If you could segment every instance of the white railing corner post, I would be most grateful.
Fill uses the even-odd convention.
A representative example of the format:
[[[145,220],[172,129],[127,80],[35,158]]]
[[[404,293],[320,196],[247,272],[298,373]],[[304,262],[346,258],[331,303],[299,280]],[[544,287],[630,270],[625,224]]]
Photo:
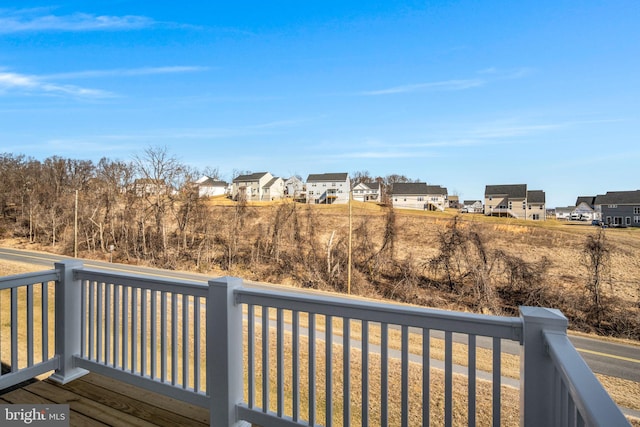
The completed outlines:
[[[554,401],[555,397],[553,392],[555,371],[555,367],[548,353],[543,335],[543,331],[565,334],[568,323],[567,319],[559,310],[555,309],[523,306],[520,310],[520,316],[523,321],[523,332],[520,362],[520,425],[524,427],[543,426],[553,425]]]
[[[59,271],[59,279],[55,286],[55,352],[59,359],[59,367],[49,378],[55,381],[64,384],[88,373],[85,369],[75,367],[74,356],[80,354],[81,350],[81,306],[81,281],[74,279],[74,269],[81,269],[83,265],[82,261],[75,260],[55,263],[55,269]]]
[[[211,400],[210,405],[210,425],[216,427],[227,427],[245,425],[238,420],[236,406],[243,401],[243,347],[242,338],[243,334],[242,307],[235,301],[234,290],[242,287],[242,280],[234,277],[222,277],[208,282],[209,286],[206,315],[206,332],[207,392]]]

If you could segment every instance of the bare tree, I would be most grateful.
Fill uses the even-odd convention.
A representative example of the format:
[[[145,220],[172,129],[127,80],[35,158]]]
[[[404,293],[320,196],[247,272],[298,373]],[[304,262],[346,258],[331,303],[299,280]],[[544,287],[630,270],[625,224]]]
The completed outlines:
[[[603,315],[602,285],[606,282],[610,269],[610,263],[611,247],[606,238],[604,229],[599,228],[596,233],[587,236],[583,249],[583,262],[588,272],[586,288],[591,297],[592,308],[596,317],[596,320],[599,326]]]

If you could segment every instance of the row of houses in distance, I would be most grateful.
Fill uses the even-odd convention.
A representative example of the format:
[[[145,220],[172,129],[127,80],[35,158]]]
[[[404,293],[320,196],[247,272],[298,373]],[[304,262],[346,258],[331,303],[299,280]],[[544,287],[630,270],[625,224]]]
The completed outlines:
[[[581,196],[577,197],[575,205],[566,207],[556,207],[556,218],[570,220],[595,221],[604,225],[616,227],[640,227],[640,190],[633,191],[611,191],[601,195],[591,196]]]
[[[234,200],[259,201],[271,201],[289,198],[299,202],[314,204],[333,204],[348,203],[350,191],[354,201],[391,204],[394,208],[442,211],[446,208],[454,208],[466,213],[481,213],[488,216],[502,216],[535,221],[547,219],[546,196],[544,190],[528,190],[527,184],[485,185],[484,200],[466,200],[460,202],[457,196],[448,194],[447,188],[437,185],[429,185],[423,182],[395,183],[385,192],[381,181],[360,182],[352,187],[348,173],[333,173],[309,174],[305,182],[297,175],[288,178],[274,177],[269,171],[239,175],[231,184],[204,176],[197,182],[200,196],[227,196]],[[640,190],[635,191],[618,191],[592,197],[579,197],[574,207],[556,208],[556,218],[599,220],[606,224],[625,226],[640,226]]]

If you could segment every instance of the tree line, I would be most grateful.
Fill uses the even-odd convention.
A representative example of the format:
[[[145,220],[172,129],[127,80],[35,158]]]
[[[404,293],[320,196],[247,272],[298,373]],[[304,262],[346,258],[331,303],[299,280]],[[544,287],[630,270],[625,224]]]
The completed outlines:
[[[501,314],[516,314],[519,304],[558,307],[575,323],[605,333],[635,337],[640,337],[640,321],[633,314],[638,309],[603,295],[602,289],[608,282],[611,247],[601,230],[587,238],[582,249],[585,269],[585,294],[576,295],[548,282],[551,262],[548,258],[532,261],[494,246],[487,231],[455,218],[437,229],[435,238],[409,245],[403,236],[393,208],[386,206],[378,216],[361,216],[352,223],[352,266],[349,265],[349,235],[343,216],[334,221],[306,204],[284,203],[261,207],[250,206],[244,200],[222,205],[212,205],[199,196],[195,182],[202,174],[220,179],[217,169],[199,171],[184,164],[163,148],[149,148],[129,161],[102,159],[97,163],[54,156],[40,161],[22,155],[0,154],[0,237],[18,237],[68,255],[78,248],[80,256],[99,257],[112,253],[114,261],[142,263],[163,268],[195,269],[206,272],[216,269],[251,279],[279,283],[290,281],[300,286],[375,296],[418,304]],[[378,178],[384,184],[412,181],[401,174]],[[420,252],[425,244],[436,250],[426,259],[415,259],[412,254]],[[376,180],[364,171],[351,174],[354,182]]]

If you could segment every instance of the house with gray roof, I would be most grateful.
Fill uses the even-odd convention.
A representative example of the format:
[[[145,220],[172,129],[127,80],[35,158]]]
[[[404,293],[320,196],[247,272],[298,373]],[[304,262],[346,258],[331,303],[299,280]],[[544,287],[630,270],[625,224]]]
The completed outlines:
[[[600,219],[608,226],[640,227],[640,190],[634,191],[614,191],[608,192],[604,195],[596,195],[594,203],[595,211],[600,215]]]
[[[540,220],[546,220],[546,199],[545,192],[541,190],[527,190],[527,184],[517,184],[513,185],[486,185],[485,190],[484,215],[505,216],[521,219]]]
[[[307,203],[321,204],[348,203],[351,187],[348,173],[324,173],[322,174],[310,174],[306,181],[307,199]]]
[[[443,211],[448,206],[447,195],[447,189],[443,187],[435,185],[429,185],[423,183],[393,183],[391,190],[391,196],[392,206],[395,208]]]
[[[571,214],[571,219],[578,219],[587,221],[591,221],[595,219],[599,219],[596,213],[595,208],[595,196],[581,196],[576,199],[575,207]]]
[[[196,181],[199,197],[207,197],[222,196],[227,194],[229,187],[228,183],[224,181],[219,180],[206,176],[204,176]]]
[[[381,199],[382,187],[380,182],[361,182],[352,188],[353,200],[365,202],[371,202],[380,203]]]
[[[255,201],[274,200],[283,197],[284,191],[284,182],[281,178],[277,178],[268,172],[260,172],[256,173],[240,175],[233,180],[231,195],[234,201],[243,198],[247,201]]]
[[[483,213],[483,205],[481,200],[463,200],[462,212],[469,213]]]

